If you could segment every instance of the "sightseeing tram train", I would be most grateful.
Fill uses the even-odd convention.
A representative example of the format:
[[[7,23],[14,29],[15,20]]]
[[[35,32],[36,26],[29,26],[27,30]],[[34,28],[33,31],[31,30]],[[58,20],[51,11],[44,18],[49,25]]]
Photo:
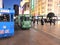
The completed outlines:
[[[16,20],[16,21],[19,26],[19,27],[27,29],[30,29],[31,27],[31,15],[27,14],[23,14],[22,16],[22,14],[18,16]]]
[[[13,10],[7,9],[0,9],[0,38],[3,37],[9,37],[14,35],[14,19],[13,19],[15,11],[12,9]]]

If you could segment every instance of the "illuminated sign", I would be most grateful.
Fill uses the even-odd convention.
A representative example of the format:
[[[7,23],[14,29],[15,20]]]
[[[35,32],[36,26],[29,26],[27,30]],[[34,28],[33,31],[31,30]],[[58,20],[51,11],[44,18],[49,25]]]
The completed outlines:
[[[9,10],[0,10],[0,12],[2,12],[7,13],[5,12],[9,13]]]
[[[30,2],[31,6],[31,9],[34,10],[34,0],[31,0],[31,4]]]

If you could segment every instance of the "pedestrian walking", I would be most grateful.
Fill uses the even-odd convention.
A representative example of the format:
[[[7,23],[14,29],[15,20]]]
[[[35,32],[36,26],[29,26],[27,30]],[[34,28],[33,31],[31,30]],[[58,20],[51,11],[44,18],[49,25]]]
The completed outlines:
[[[52,18],[49,19],[50,25],[52,25]]]
[[[37,23],[38,25],[38,16],[35,17]]]
[[[52,19],[54,25],[55,25],[56,17],[53,17],[53,21]]]
[[[37,20],[37,25],[38,23],[38,18]]]
[[[44,25],[44,20],[42,16],[41,21],[41,25]]]
[[[33,17],[33,24],[35,24],[35,17]]]

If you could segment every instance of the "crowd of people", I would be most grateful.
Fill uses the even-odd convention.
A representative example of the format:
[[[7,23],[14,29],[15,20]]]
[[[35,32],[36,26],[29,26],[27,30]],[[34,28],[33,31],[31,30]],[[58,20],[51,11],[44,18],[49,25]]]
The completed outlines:
[[[38,25],[38,22],[40,21],[41,25],[44,25],[44,23],[48,22],[48,24],[49,22],[51,26],[53,22],[54,26],[55,24],[55,22],[56,20],[52,18],[47,19],[49,18],[45,19],[48,21],[45,22],[45,20],[43,17],[43,15],[40,20],[39,19],[40,18],[37,18],[33,17],[33,23],[34,25],[36,21]]]
[[[54,13],[53,12],[49,12],[51,13],[48,13],[46,19],[42,18],[44,17],[42,15],[40,21],[42,26],[43,25],[45,24],[43,23],[50,23],[51,26],[53,22],[54,26],[56,21],[55,17],[56,17]],[[33,23],[34,25],[36,20],[37,24],[38,24],[39,19],[38,16],[35,16],[31,19],[33,19]]]

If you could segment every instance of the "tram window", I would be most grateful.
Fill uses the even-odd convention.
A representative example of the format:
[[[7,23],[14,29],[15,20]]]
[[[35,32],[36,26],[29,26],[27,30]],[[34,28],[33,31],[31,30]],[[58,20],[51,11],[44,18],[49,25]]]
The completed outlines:
[[[3,19],[3,16],[0,16],[0,23]]]
[[[31,19],[29,17],[25,17],[25,21],[29,21]]]
[[[0,15],[0,22],[9,22],[10,21],[9,17],[10,18],[9,14],[4,14]]]
[[[23,21],[24,17],[22,16],[21,15],[20,20]]]

